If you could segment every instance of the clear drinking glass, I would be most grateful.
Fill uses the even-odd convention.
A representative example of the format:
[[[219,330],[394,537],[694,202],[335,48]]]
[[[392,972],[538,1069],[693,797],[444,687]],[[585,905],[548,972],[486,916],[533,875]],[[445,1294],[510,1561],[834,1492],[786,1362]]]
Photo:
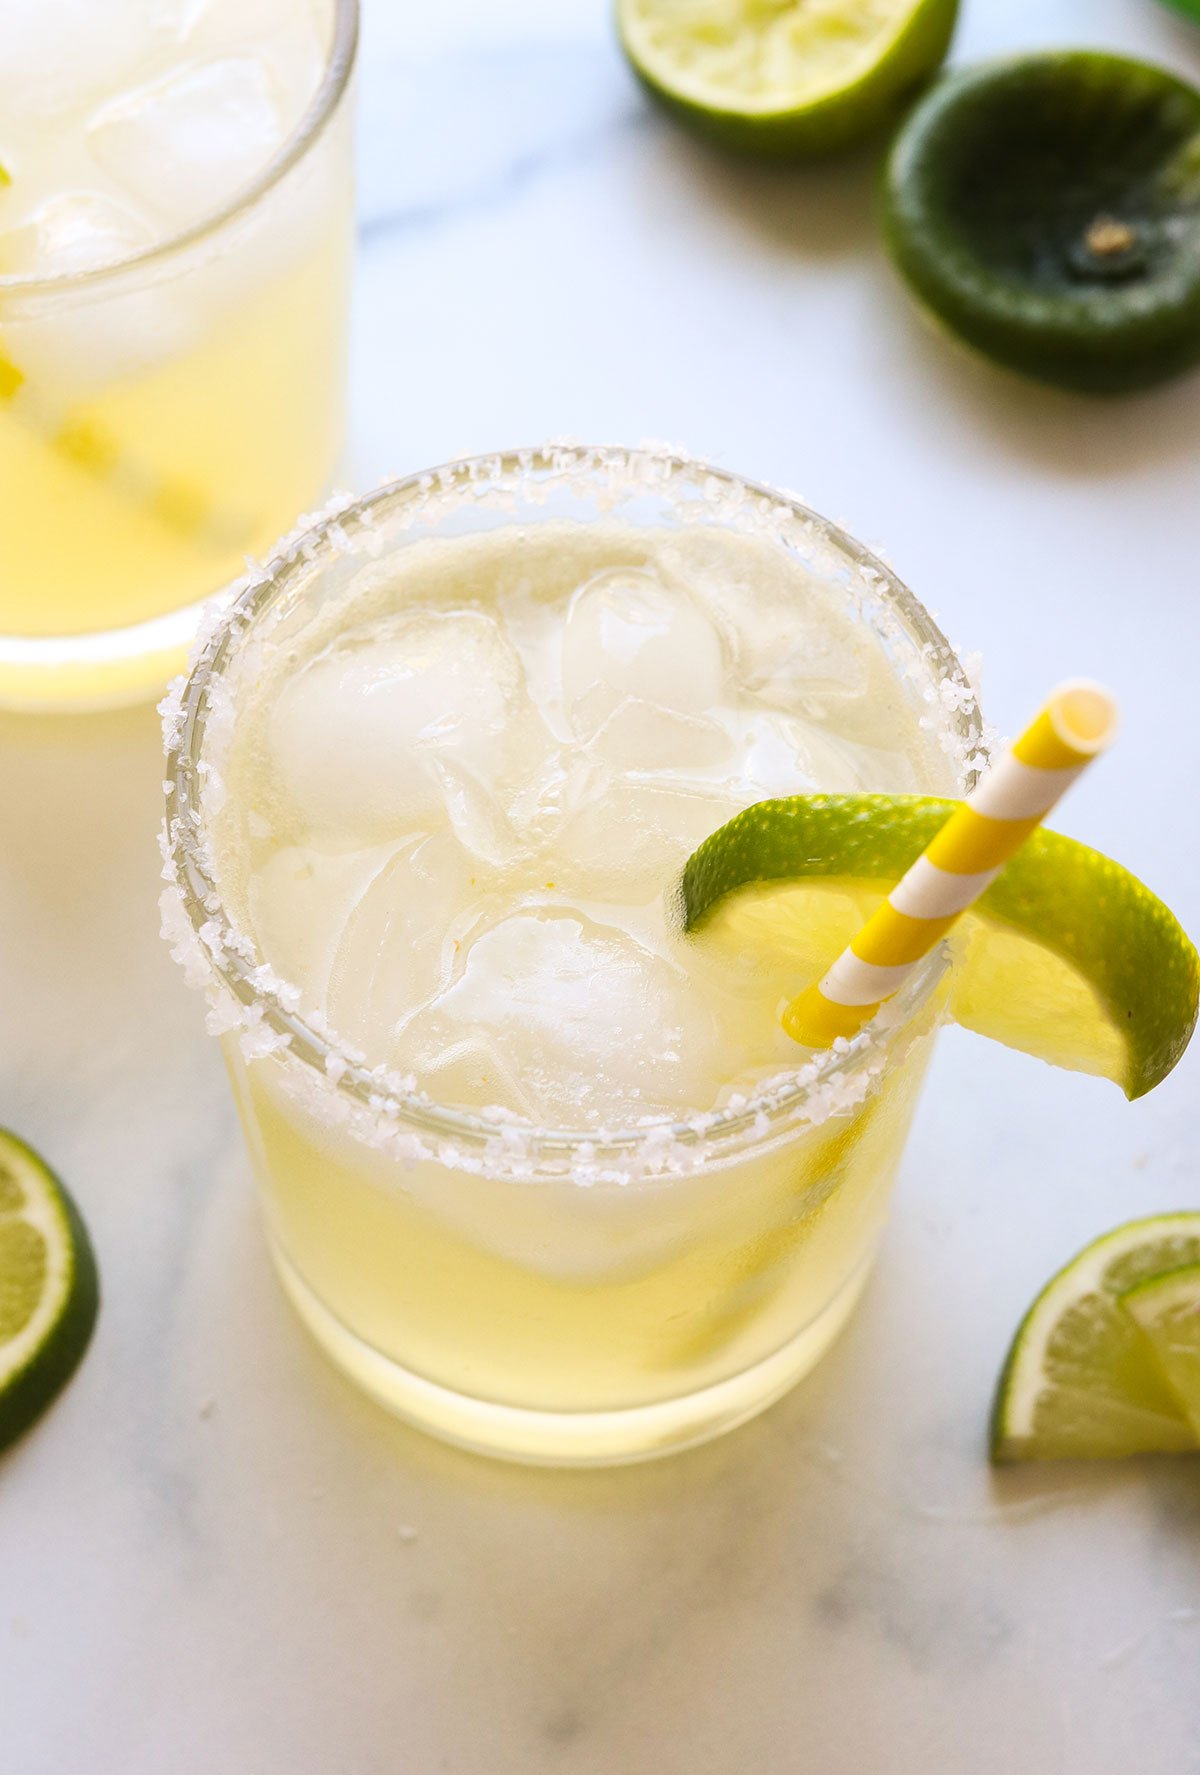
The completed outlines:
[[[944,956],[930,957],[899,1002],[843,1051],[821,1054],[762,1097],[663,1127],[631,1126],[604,1132],[528,1127],[430,1102],[403,1079],[350,1062],[320,1018],[307,1018],[238,928],[221,891],[208,825],[226,792],[220,765],[241,706],[267,658],[300,653],[305,632],[356,581],[420,539],[506,526],[516,550],[539,523],[628,520],[642,526],[718,526],[766,537],[829,587],[882,641],[896,707],[933,731],[928,791],[957,793],[980,740],[974,701],[945,637],[887,567],[838,529],[790,499],[675,455],[564,447],[462,462],[388,486],[320,523],[282,551],[208,639],[167,708],[168,794],[164,930],[193,981],[206,986],[258,1177],[271,1247],[287,1294],[333,1361],[391,1410],[443,1437],[489,1453],[532,1461],[591,1464],[641,1458],[692,1444],[732,1427],[776,1399],[815,1363],[853,1310],[867,1275],[941,1009]]]
[[[155,693],[180,664],[203,602],[245,572],[246,556],[263,555],[298,516],[323,498],[343,443],[349,279],[353,231],[351,78],[358,30],[358,0],[329,0],[328,51],[320,84],[292,133],[249,188],[232,191],[223,210],[128,258],[70,274],[0,276],[0,483],[5,493],[0,530],[0,705],[33,709],[107,706]]]

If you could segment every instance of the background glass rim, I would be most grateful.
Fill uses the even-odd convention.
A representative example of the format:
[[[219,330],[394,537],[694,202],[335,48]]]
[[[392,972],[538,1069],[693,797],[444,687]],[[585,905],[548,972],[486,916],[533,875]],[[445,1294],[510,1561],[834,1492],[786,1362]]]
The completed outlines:
[[[320,138],[348,84],[354,66],[359,37],[360,0],[334,0],[333,30],[321,80],[294,128],[249,185],[238,187],[224,204],[183,229],[131,254],[76,271],[0,275],[0,297],[63,296],[121,279],[184,252],[215,235],[264,199]]]

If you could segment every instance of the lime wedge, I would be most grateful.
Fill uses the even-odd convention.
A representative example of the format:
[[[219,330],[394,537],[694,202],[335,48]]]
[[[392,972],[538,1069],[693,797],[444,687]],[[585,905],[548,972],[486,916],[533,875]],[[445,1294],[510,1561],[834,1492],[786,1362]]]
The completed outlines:
[[[1160,1215],[1127,1224],[1093,1242],[1044,1288],[1019,1326],[999,1381],[992,1417],[991,1450],[994,1461],[1118,1457],[1146,1451],[1181,1451],[1196,1447],[1195,1433],[1151,1346],[1122,1304],[1127,1292],[1182,1265],[1200,1264],[1200,1212]]]
[[[1196,1440],[1200,1444],[1200,1263],[1193,1263],[1147,1280],[1120,1295],[1120,1303],[1148,1340],[1157,1362],[1185,1412]]]
[[[1195,1026],[1200,995],[1200,958],[1173,915],[1143,884],[1110,859],[1064,836],[1037,831],[952,932],[951,1015],[964,1026],[1058,1065],[1107,1077],[1134,1099],[1160,1083],[1181,1056]],[[914,796],[830,795],[768,800],[746,810],[706,840],[687,862],[680,882],[684,924],[743,965],[772,968],[790,995],[819,977],[943,824],[956,802]]]
[[[90,1340],[98,1309],[98,1277],[89,1239],[78,1212],[59,1181],[34,1151],[12,1133],[0,1129],[0,1451],[8,1446],[41,1415],[74,1373]]]
[[[617,19],[621,43],[634,69],[649,91],[699,134],[763,158],[795,158],[839,150],[870,134],[892,115],[900,100],[934,71],[945,57],[955,23],[958,0],[618,0]]]

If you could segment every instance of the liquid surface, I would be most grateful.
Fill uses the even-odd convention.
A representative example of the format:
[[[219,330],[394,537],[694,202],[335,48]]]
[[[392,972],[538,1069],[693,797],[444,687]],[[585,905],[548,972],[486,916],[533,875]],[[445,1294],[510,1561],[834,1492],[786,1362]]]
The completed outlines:
[[[947,788],[948,771],[878,639],[838,590],[815,582],[777,546],[712,528],[677,532],[546,524],[409,545],[268,668],[236,731],[227,769],[230,794],[216,830],[225,895],[267,961],[368,1060],[410,1075],[439,1103],[513,1112],[543,1126],[611,1127],[711,1108],[799,1061],[777,1018],[792,982],[739,971],[678,932],[671,889],[688,854],[736,812],[762,798],[811,790]]]
[[[0,168],[0,276],[70,273],[129,257],[219,210],[251,183],[294,129],[320,81],[332,15],[328,0],[0,0]]]

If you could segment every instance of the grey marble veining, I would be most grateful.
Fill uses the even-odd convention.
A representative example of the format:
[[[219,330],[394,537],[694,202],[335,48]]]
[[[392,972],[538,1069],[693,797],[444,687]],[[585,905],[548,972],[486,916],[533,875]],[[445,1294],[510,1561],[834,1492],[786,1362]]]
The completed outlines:
[[[158,756],[155,717],[141,711],[70,721],[0,719],[0,1114],[48,1151],[79,1193],[104,1267],[105,1308],[86,1368],[53,1413],[0,1464],[0,1767],[6,1775],[547,1775],[922,1774],[1185,1775],[1200,1768],[1200,1470],[1193,1460],[992,1476],[981,1455],[989,1391],[1015,1320],[1049,1272],[1096,1232],[1137,1212],[1200,1204],[1195,1057],[1143,1104],[951,1032],[942,1043],[906,1162],[883,1260],[857,1320],[811,1380],[764,1418],[725,1441],[659,1466],[591,1475],[527,1472],[458,1455],[386,1420],[330,1371],[293,1322],[270,1277],[220,1060],[156,936]],[[605,0],[445,0],[437,9],[366,0],[362,101],[361,253],[355,315],[355,479],[549,435],[678,439],[728,465],[793,487],[887,551],[962,646],[983,649],[990,713],[1011,727],[1054,676],[1088,670],[1115,683],[1127,710],[1121,745],[1071,800],[1064,823],[1128,861],[1200,929],[1191,678],[1200,647],[1197,381],[1112,408],[1072,401],[998,377],[926,335],[891,282],[871,224],[872,158],[800,174],[731,166],[690,143],[648,109],[613,48]],[[1200,35],[1148,0],[967,0],[957,54],[1072,40],[1142,50],[1200,76]]]

